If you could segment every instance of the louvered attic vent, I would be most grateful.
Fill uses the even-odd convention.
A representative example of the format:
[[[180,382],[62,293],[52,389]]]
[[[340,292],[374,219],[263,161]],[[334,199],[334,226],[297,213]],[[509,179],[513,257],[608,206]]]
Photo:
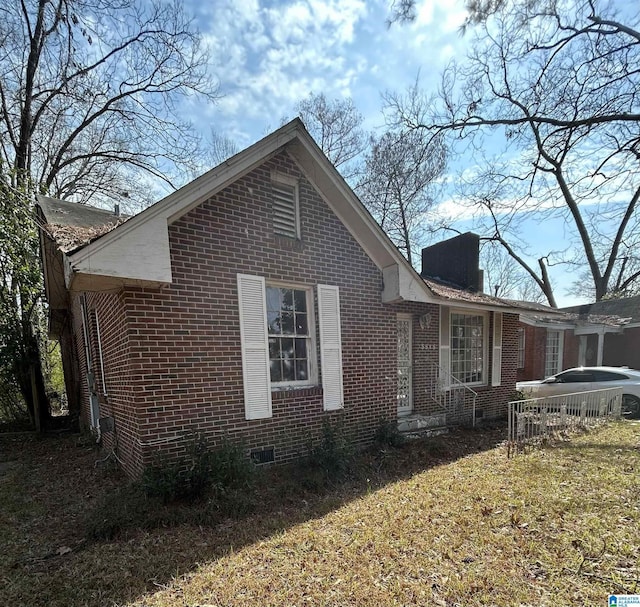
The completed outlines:
[[[297,203],[297,189],[295,185],[288,184],[277,182],[272,182],[273,200],[274,233],[293,238],[298,238]]]

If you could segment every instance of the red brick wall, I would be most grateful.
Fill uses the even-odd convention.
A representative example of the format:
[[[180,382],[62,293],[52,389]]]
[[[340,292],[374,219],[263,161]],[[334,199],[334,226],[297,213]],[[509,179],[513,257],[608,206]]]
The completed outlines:
[[[605,334],[603,357],[603,364],[610,366],[627,366],[634,369],[640,369],[640,328],[634,327],[625,329],[623,333],[609,333]]]
[[[429,397],[430,385],[433,381],[433,365],[437,365],[439,361],[439,305],[423,304],[415,302],[404,302],[392,305],[396,319],[398,313],[410,314],[412,318],[412,361],[413,373],[412,377],[413,397],[413,412],[424,414],[431,414],[439,411],[436,405]],[[429,327],[420,328],[419,317],[426,314],[430,316]],[[398,373],[394,373],[393,381]]]
[[[476,409],[482,411],[483,419],[505,418],[508,413],[508,402],[513,399],[515,391],[517,358],[517,337],[518,315],[512,314],[503,314],[501,382],[499,387],[491,387],[491,376],[493,356],[493,326],[494,314],[492,313],[490,317],[489,337],[490,335],[489,348],[488,386],[472,387],[478,394]]]
[[[140,385],[134,383],[131,374],[131,356],[129,344],[129,332],[123,294],[101,293],[86,293],[90,343],[96,391],[98,395],[100,417],[113,417],[116,429],[102,433],[102,445],[109,450],[115,449],[128,474],[134,476],[141,471],[141,449],[138,438],[139,426],[136,407],[139,397]],[[81,406],[81,427],[87,431],[90,425],[89,388],[87,381],[87,363],[85,354],[80,295],[72,294],[72,318],[73,338],[80,379],[78,387]],[[103,383],[96,315],[99,323],[104,375]]]
[[[525,368],[518,370],[518,381],[526,381],[542,379],[545,377],[546,345],[547,337],[547,328],[528,325],[520,322],[520,326],[525,328]],[[578,366],[579,340],[579,336],[575,336],[572,329],[564,329],[563,347],[562,370]],[[594,362],[586,364],[596,364]]]
[[[168,227],[174,283],[160,289],[128,288],[117,294],[89,294],[88,309],[99,314],[107,395],[100,398],[101,415],[114,417],[116,431],[103,433],[105,445],[115,449],[132,477],[163,454],[179,457],[197,434],[204,436],[212,446],[227,438],[248,448],[275,447],[276,462],[284,462],[304,453],[310,437],[318,437],[324,419],[340,420],[351,440],[360,445],[370,441],[381,419],[396,419],[397,346],[396,321],[398,311],[413,314],[414,381],[414,409],[425,414],[436,410],[428,398],[428,367],[439,360],[439,309],[436,305],[416,304],[383,305],[381,301],[382,277],[381,273],[285,153],[280,153]],[[273,417],[249,421],[245,419],[237,287],[237,273],[264,276],[266,280],[312,287],[316,300],[318,284],[338,285],[340,294],[345,410],[329,414],[323,411],[321,385],[299,390],[273,391]],[[301,240],[296,241],[273,235],[270,178],[274,168],[300,179]],[[515,359],[517,355],[516,315],[504,314],[502,384],[499,388],[480,387],[477,406],[487,418],[503,416],[515,384]],[[82,375],[86,372],[78,297],[73,300],[75,347]],[[98,385],[101,386],[96,329],[92,327]],[[81,388],[85,419],[89,419],[86,380]],[[417,318],[426,312],[432,316],[429,328],[421,329]],[[488,376],[490,381],[492,348],[489,342]],[[316,334],[315,355],[319,368],[319,340]],[[317,300],[313,306],[317,334]],[[489,340],[493,330],[489,323]]]
[[[578,366],[579,346],[580,337],[574,335],[573,330],[564,330],[564,340],[563,363],[562,370]]]
[[[428,415],[443,412],[439,405],[431,396],[431,385],[434,381],[433,365],[439,365],[439,322],[440,314],[438,305],[412,302],[404,302],[392,306],[399,313],[408,313],[412,315],[413,383],[413,406],[414,412]],[[482,410],[483,418],[488,419],[503,417],[507,415],[507,404],[515,391],[516,376],[515,367],[517,360],[517,337],[518,315],[503,314],[503,337],[501,385],[496,387],[491,386],[493,354],[493,313],[489,314],[488,334],[487,385],[483,386],[472,386],[473,390],[478,393],[476,408]],[[447,412],[447,423],[467,422],[471,413],[468,407],[457,416],[452,411]],[[430,318],[429,328],[420,328],[419,317],[428,314]]]
[[[340,417],[350,438],[357,443],[368,441],[382,418],[395,417],[396,332],[394,311],[381,303],[382,276],[377,268],[306,180],[300,180],[301,241],[294,241],[272,234],[270,171],[274,169],[300,178],[300,172],[283,152],[193,210],[169,227],[173,284],[159,290],[129,289],[122,295],[128,323],[131,381],[138,391],[134,407],[142,444],[142,461],[135,466],[150,464],[159,451],[179,455],[192,435],[202,432],[213,445],[225,439],[242,442],[248,449],[275,445],[276,461],[287,461],[303,452],[310,436],[318,436],[324,418]],[[313,287],[315,299],[317,284],[338,285],[340,290],[345,410],[331,416],[323,411],[321,387],[273,392],[273,415],[270,419],[246,421],[245,417],[237,289],[237,273],[259,275],[271,280]],[[316,339],[316,355],[319,367],[319,345]],[[317,302],[314,316],[317,328]]]
[[[537,327],[522,323],[518,324],[525,329],[525,363],[524,368],[517,370],[517,381],[527,381],[543,379],[545,371],[546,343],[547,330],[543,327]]]
[[[640,368],[640,349],[638,345],[640,341],[640,328],[631,328],[622,333],[606,333],[604,338],[603,365],[610,366],[628,366],[632,368]],[[526,330],[526,369],[518,371],[518,381],[543,378],[544,374],[545,351],[546,343],[546,328],[537,327],[521,324]],[[567,329],[564,333],[563,369],[579,366],[579,348],[580,336],[575,335],[573,330]],[[597,355],[598,335],[589,333],[586,337],[586,353],[585,366],[597,366]]]

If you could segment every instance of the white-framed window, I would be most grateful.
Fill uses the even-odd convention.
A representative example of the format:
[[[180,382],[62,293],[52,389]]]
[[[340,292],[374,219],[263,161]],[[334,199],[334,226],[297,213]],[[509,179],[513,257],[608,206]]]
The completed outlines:
[[[563,331],[547,329],[547,336],[545,354],[545,377],[549,377],[562,371],[563,345],[563,339],[564,335]]]
[[[314,302],[312,287],[272,283],[267,284],[263,276],[237,274],[238,300],[246,420],[269,419],[272,415],[272,390],[289,387],[296,388],[317,383],[318,375],[313,312]],[[342,409],[344,403],[339,286],[316,284],[322,376],[323,410]]]
[[[292,238],[300,238],[299,205],[299,189],[297,179],[290,176],[273,171],[271,175],[272,192],[273,224],[274,233],[280,235]]]
[[[316,377],[314,361],[315,355],[313,320],[313,294],[310,288],[266,284],[267,329],[268,333],[270,377],[271,386],[275,387],[309,385],[315,383]]]
[[[452,310],[450,314],[450,363],[451,375],[460,382],[467,384],[485,384],[487,368],[487,324],[488,318],[486,313],[474,313]]]
[[[526,341],[525,330],[522,326],[517,329],[518,342],[517,349],[517,369],[525,369],[525,351]]]

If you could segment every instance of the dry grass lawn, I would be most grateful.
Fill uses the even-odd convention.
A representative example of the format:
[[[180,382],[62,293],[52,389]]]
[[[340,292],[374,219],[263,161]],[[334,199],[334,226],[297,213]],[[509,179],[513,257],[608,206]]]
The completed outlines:
[[[100,497],[123,482],[117,475],[93,467],[99,454],[70,437],[32,441],[0,439],[0,605],[173,607],[182,606],[392,606],[396,605],[453,606],[497,605],[506,606],[605,605],[608,593],[640,593],[640,422],[620,422],[563,443],[509,459],[496,431],[460,432],[391,452],[368,455],[349,481],[330,491],[312,492],[298,487],[295,479],[280,473],[263,478],[258,488],[259,504],[253,515],[225,520],[214,526],[183,525],[144,531],[129,531],[110,541],[84,542],[84,518]]]

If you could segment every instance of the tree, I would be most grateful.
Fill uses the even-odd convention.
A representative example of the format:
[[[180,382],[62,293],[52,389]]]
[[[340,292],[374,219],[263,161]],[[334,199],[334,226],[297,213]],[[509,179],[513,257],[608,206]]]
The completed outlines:
[[[40,401],[46,418],[48,403],[45,392],[39,353],[41,309],[38,303],[41,290],[41,279],[38,258],[38,242],[36,230],[25,194],[7,184],[8,178],[0,179],[0,231],[2,242],[0,249],[0,334],[0,419],[22,419],[29,412],[33,420],[34,414],[32,388],[32,369],[40,396]],[[0,159],[0,176],[2,176],[2,163]]]
[[[357,187],[357,192],[364,203],[396,246],[403,252],[411,265],[417,243],[422,241],[427,223],[427,215],[432,205],[431,187],[444,170],[446,163],[446,151],[439,137],[433,138],[425,132],[416,129],[400,131],[389,130],[379,137],[371,136],[370,149],[365,156],[363,175]]]
[[[2,154],[18,185],[31,180],[36,187],[55,196],[83,201],[96,196],[120,197],[123,185],[131,185],[131,171],[141,170],[172,184],[166,176],[192,162],[199,141],[189,122],[181,118],[179,102],[196,93],[213,100],[216,90],[207,72],[207,57],[180,3],[167,4],[135,2],[131,0],[34,0],[30,2],[10,3],[3,12],[0,31],[4,51],[0,60],[0,131],[3,143]],[[139,194],[134,190],[127,190],[131,197]]]
[[[525,271],[512,258],[502,246],[490,240],[481,242],[480,258],[482,267],[484,271],[484,290],[493,296],[541,303],[544,297],[537,285]]]
[[[172,175],[184,174],[198,156],[199,138],[183,115],[181,104],[197,94],[214,101],[217,87],[208,74],[208,58],[180,2],[167,3],[126,0],[28,0],[6,4],[0,22],[0,152],[3,204],[12,206],[21,220],[31,211],[32,195],[38,192],[82,202],[90,200],[95,204],[114,198],[144,205],[151,189],[139,184],[150,176],[172,188]],[[11,339],[16,350],[24,354],[17,362],[16,377],[35,367],[41,402],[45,400],[34,313],[40,304],[41,284],[31,281],[38,266],[37,233],[23,231],[22,222],[12,223],[0,238],[3,258],[2,290],[16,300],[5,304],[16,332]],[[9,259],[17,252],[13,242],[20,234],[29,243],[15,260]],[[25,401],[32,407],[32,392],[18,379]],[[28,290],[16,290],[16,286],[29,284]]]
[[[359,169],[354,161],[361,155],[366,147],[367,142],[365,134],[361,127],[363,120],[362,116],[355,106],[352,99],[336,99],[328,101],[324,94],[311,94],[294,108],[321,149],[346,180],[354,179]]]
[[[548,270],[550,264],[568,264],[577,272],[586,266],[596,301],[622,285],[629,290],[640,276],[634,263],[629,263],[640,245],[637,205],[640,195],[640,41],[637,19],[615,13],[610,5],[581,0],[575,3],[546,0],[505,3],[498,0],[476,4],[466,25],[478,24],[466,62],[449,66],[443,74],[438,115],[428,123],[419,121],[396,99],[398,118],[409,128],[447,135],[474,153],[478,165],[466,181],[465,198],[478,209],[478,228],[503,246],[541,288],[551,305],[555,305],[555,296]],[[567,238],[559,250],[540,255],[534,264],[526,254],[529,244],[516,239],[522,219],[544,221],[559,217],[564,223]],[[506,142],[501,154],[480,153],[499,138]]]
[[[223,162],[240,151],[236,143],[232,140],[220,134],[212,129],[209,144],[207,147],[211,164],[207,168],[209,169]]]

